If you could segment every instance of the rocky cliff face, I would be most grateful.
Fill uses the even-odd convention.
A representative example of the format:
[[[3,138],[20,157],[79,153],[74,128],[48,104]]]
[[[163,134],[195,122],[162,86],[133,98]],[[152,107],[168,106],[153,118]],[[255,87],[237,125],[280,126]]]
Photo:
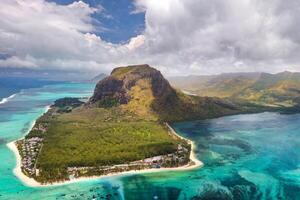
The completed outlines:
[[[153,68],[148,65],[136,65],[134,66],[122,67],[114,69],[111,74],[111,75],[105,78],[99,82],[96,86],[93,96],[90,98],[89,103],[94,103],[109,100],[113,100],[120,104],[126,104],[134,97],[129,93],[132,87],[136,86],[138,81],[147,81],[147,85],[144,84],[143,89],[147,89],[144,87],[148,87],[148,89],[151,89],[152,93],[155,98],[160,98],[164,94],[174,92],[169,83],[162,75],[159,71]]]
[[[126,93],[126,88],[125,88],[122,80],[119,80],[111,76],[108,77],[102,80],[97,84],[93,95],[90,99],[89,102],[92,103],[96,103],[96,102],[110,99],[114,99],[118,101],[120,104],[124,104],[128,102],[130,100],[130,96]]]

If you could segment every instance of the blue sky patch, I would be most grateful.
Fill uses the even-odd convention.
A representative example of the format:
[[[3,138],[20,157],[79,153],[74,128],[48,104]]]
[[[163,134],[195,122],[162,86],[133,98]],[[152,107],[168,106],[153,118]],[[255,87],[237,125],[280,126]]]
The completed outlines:
[[[101,13],[97,13],[93,14],[94,22],[96,26],[101,26],[102,28],[98,30],[95,34],[99,35],[102,39],[108,42],[115,43],[123,43],[127,41],[132,37],[138,35],[143,32],[145,26],[144,24],[145,18],[144,13],[131,14],[134,9],[133,0],[81,0],[93,7],[96,7],[100,5],[105,9]],[[52,0],[49,2],[54,2],[58,4],[62,4],[65,5],[74,2],[74,0]]]

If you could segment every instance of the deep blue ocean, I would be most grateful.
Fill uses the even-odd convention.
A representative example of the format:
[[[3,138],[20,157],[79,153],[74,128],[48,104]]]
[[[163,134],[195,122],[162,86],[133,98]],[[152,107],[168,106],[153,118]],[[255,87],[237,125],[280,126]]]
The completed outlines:
[[[60,83],[57,81],[52,81],[34,78],[13,77],[0,77],[0,103],[2,99],[10,96],[21,91],[21,90],[31,88],[36,88],[41,87],[45,85],[48,85]]]
[[[94,88],[94,84],[66,83],[49,84],[43,83],[32,88],[28,87],[19,89],[12,93],[0,94],[0,99],[18,93],[0,105],[0,199],[6,200],[31,199],[42,200],[63,199],[135,199],[139,200],[162,199],[189,199],[198,200],[220,199],[249,200],[256,199],[269,200],[286,199],[295,200],[300,199],[300,114],[284,115],[276,113],[265,113],[245,115],[238,115],[209,120],[177,123],[172,125],[178,133],[194,141],[197,147],[196,154],[199,159],[204,162],[204,167],[187,171],[169,171],[110,177],[58,186],[34,188],[25,185],[12,173],[16,163],[15,155],[7,148],[6,144],[24,136],[34,120],[38,118],[45,110],[46,106],[51,104],[55,100],[66,96],[73,97],[91,96]]]

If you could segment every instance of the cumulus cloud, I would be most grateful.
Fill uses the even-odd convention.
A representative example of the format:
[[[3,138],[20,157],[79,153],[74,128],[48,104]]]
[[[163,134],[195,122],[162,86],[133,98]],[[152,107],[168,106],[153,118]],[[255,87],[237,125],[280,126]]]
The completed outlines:
[[[159,68],[166,74],[208,74],[238,71],[263,71],[274,72],[286,70],[295,70],[300,71],[300,37],[299,33],[300,21],[300,2],[296,0],[209,0],[134,0],[135,9],[132,13],[145,12],[145,29],[142,34],[128,40],[128,44],[112,44],[103,40],[95,34],[101,27],[96,27],[92,17],[94,13],[103,11],[101,6],[94,8],[83,2],[79,1],[66,5],[60,5],[42,0],[0,0],[0,55],[10,55],[0,59],[0,67],[18,67],[77,70],[106,71],[118,65],[148,63]]]
[[[140,47],[140,46],[144,45],[145,41],[145,36],[143,35],[138,35],[138,36],[131,38],[129,42],[126,46],[129,50],[133,51]]]
[[[300,2],[296,0],[268,0],[264,1],[256,0],[230,0],[226,1],[218,0],[183,0],[135,0],[136,12],[145,12],[146,23],[145,38],[145,50],[147,54],[154,57],[153,61],[170,69],[174,68],[178,71],[186,71],[198,73],[213,73],[233,71],[279,71],[287,69],[295,70],[300,70],[300,58],[299,54],[300,46],[299,34],[300,16],[299,14]]]
[[[67,5],[59,5],[41,0],[2,0],[0,4],[0,50],[1,54],[10,55],[0,61],[0,66],[7,67],[25,67],[76,70],[90,70],[112,62],[112,60],[120,60],[124,50],[121,45],[116,45],[105,42],[98,36],[92,33],[98,28],[93,25],[92,13],[101,12],[101,7],[93,8],[84,2],[80,1]]]

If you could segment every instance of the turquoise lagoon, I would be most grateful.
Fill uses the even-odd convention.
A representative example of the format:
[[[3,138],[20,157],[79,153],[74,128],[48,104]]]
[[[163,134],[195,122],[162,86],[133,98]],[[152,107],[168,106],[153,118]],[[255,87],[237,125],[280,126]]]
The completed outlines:
[[[24,136],[34,120],[44,112],[46,106],[52,103],[55,99],[67,96],[78,97],[91,95],[94,85],[88,84],[65,83],[63,84],[48,85],[41,88],[29,89],[24,90],[4,104],[0,104],[0,199],[27,199],[47,200],[54,199],[140,199],[144,200],[157,199],[235,199],[239,200],[248,199],[261,199],[265,200],[286,199],[296,200],[300,198],[300,115],[281,115],[277,113],[267,113],[244,115],[238,115],[209,120],[177,123],[172,125],[178,133],[194,141],[197,147],[196,154],[199,159],[204,162],[204,167],[187,171],[174,171],[126,175],[92,180],[58,186],[35,188],[25,186],[13,173],[16,162],[14,155],[5,144]]]

